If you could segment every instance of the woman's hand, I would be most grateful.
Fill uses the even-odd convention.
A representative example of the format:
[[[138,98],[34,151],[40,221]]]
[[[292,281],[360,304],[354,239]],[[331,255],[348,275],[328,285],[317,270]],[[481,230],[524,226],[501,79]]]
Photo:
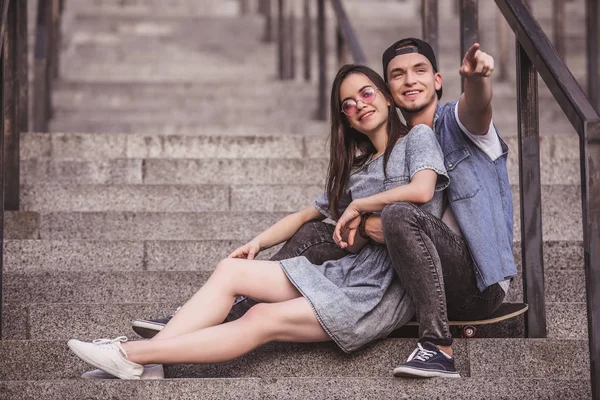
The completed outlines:
[[[355,202],[351,202],[337,222],[336,227],[334,231],[333,238],[335,242],[340,248],[344,249],[351,245],[349,242],[353,244],[355,235],[361,220],[360,215],[360,211]]]
[[[233,251],[227,258],[240,258],[244,259],[253,260],[259,253],[261,249],[260,243],[256,237],[249,242]]]

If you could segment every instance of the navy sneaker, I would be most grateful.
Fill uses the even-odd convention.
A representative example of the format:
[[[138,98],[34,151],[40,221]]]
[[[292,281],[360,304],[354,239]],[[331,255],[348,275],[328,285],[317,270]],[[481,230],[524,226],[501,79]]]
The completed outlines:
[[[418,343],[417,347],[409,357],[406,362],[396,367],[393,371],[394,376],[399,377],[422,378],[441,377],[456,378],[460,378],[459,374],[456,370],[453,358],[445,354],[435,345],[429,342]]]
[[[132,321],[132,329],[139,335],[144,338],[149,339],[153,338],[157,333],[161,331],[164,327],[173,317],[173,315],[169,315],[169,316],[161,318],[153,319],[141,319]],[[175,312],[177,312],[180,308],[179,306]]]
[[[152,338],[165,327],[165,325],[173,318],[173,314],[166,317],[154,319],[140,319],[132,321],[132,329],[139,335],[144,338],[148,339]],[[245,296],[238,296],[234,302],[233,306],[224,322],[230,322],[240,318],[253,306],[258,302]],[[177,312],[181,307],[178,307],[176,311]]]

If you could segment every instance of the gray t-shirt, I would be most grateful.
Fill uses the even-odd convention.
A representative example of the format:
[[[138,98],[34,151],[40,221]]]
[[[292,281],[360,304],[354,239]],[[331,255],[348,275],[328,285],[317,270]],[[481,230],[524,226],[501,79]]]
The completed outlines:
[[[438,175],[436,186],[436,193],[431,201],[422,205],[422,208],[439,218],[442,216],[443,206],[442,190],[448,186],[449,181],[444,164],[442,151],[432,129],[428,125],[420,124],[411,129],[407,135],[398,140],[393,149],[387,165],[387,176],[384,175],[383,164],[383,155],[369,161],[361,168],[351,173],[344,195],[340,200],[339,214],[340,216],[352,200],[371,196],[409,183],[416,172],[426,169],[434,170]],[[321,194],[313,204],[320,213],[335,221],[329,210],[329,204],[326,194]]]

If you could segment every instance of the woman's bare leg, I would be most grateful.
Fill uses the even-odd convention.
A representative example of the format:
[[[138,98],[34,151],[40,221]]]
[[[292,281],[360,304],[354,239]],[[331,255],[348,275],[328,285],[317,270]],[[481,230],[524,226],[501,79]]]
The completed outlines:
[[[173,318],[152,340],[158,340],[181,335],[216,325],[221,324],[230,310],[236,296],[243,295],[268,303],[287,301],[302,296],[290,282],[278,262],[237,259],[225,259],[220,262],[211,276],[192,298],[186,302]]]
[[[315,342],[331,340],[319,323],[308,301],[303,297],[299,297],[292,300],[272,304],[261,303],[254,306],[241,318],[235,321],[202,329],[179,336],[155,340],[129,342],[123,344],[129,360],[140,364],[159,363],[169,364],[176,363],[214,363],[225,362],[239,357],[268,342],[274,341]]]

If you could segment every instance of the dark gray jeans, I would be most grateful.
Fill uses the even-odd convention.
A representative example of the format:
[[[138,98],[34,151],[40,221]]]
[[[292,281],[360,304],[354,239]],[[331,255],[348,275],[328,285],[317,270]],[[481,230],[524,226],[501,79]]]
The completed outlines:
[[[438,345],[452,345],[452,338],[448,324],[448,318],[455,320],[466,320],[483,318],[494,312],[502,303],[505,293],[498,284],[492,285],[482,292],[478,290],[472,260],[464,240],[453,232],[439,219],[411,203],[395,203],[386,207],[382,213],[382,222],[388,250],[400,279],[416,306],[420,341],[429,341]],[[324,261],[338,259],[348,254],[337,246],[332,238],[334,226],[326,223],[313,221],[304,225],[271,259],[276,261],[303,255],[314,264],[322,264]],[[228,321],[240,318],[256,301],[239,296],[227,318]]]
[[[382,212],[382,224],[387,247],[397,273],[416,307],[420,341],[429,341],[437,345],[449,346],[453,343],[447,320],[469,320],[485,318],[495,311],[502,303],[505,293],[499,284],[491,285],[482,292],[478,290],[473,263],[466,242],[438,218],[411,203],[399,202],[387,206]]]

